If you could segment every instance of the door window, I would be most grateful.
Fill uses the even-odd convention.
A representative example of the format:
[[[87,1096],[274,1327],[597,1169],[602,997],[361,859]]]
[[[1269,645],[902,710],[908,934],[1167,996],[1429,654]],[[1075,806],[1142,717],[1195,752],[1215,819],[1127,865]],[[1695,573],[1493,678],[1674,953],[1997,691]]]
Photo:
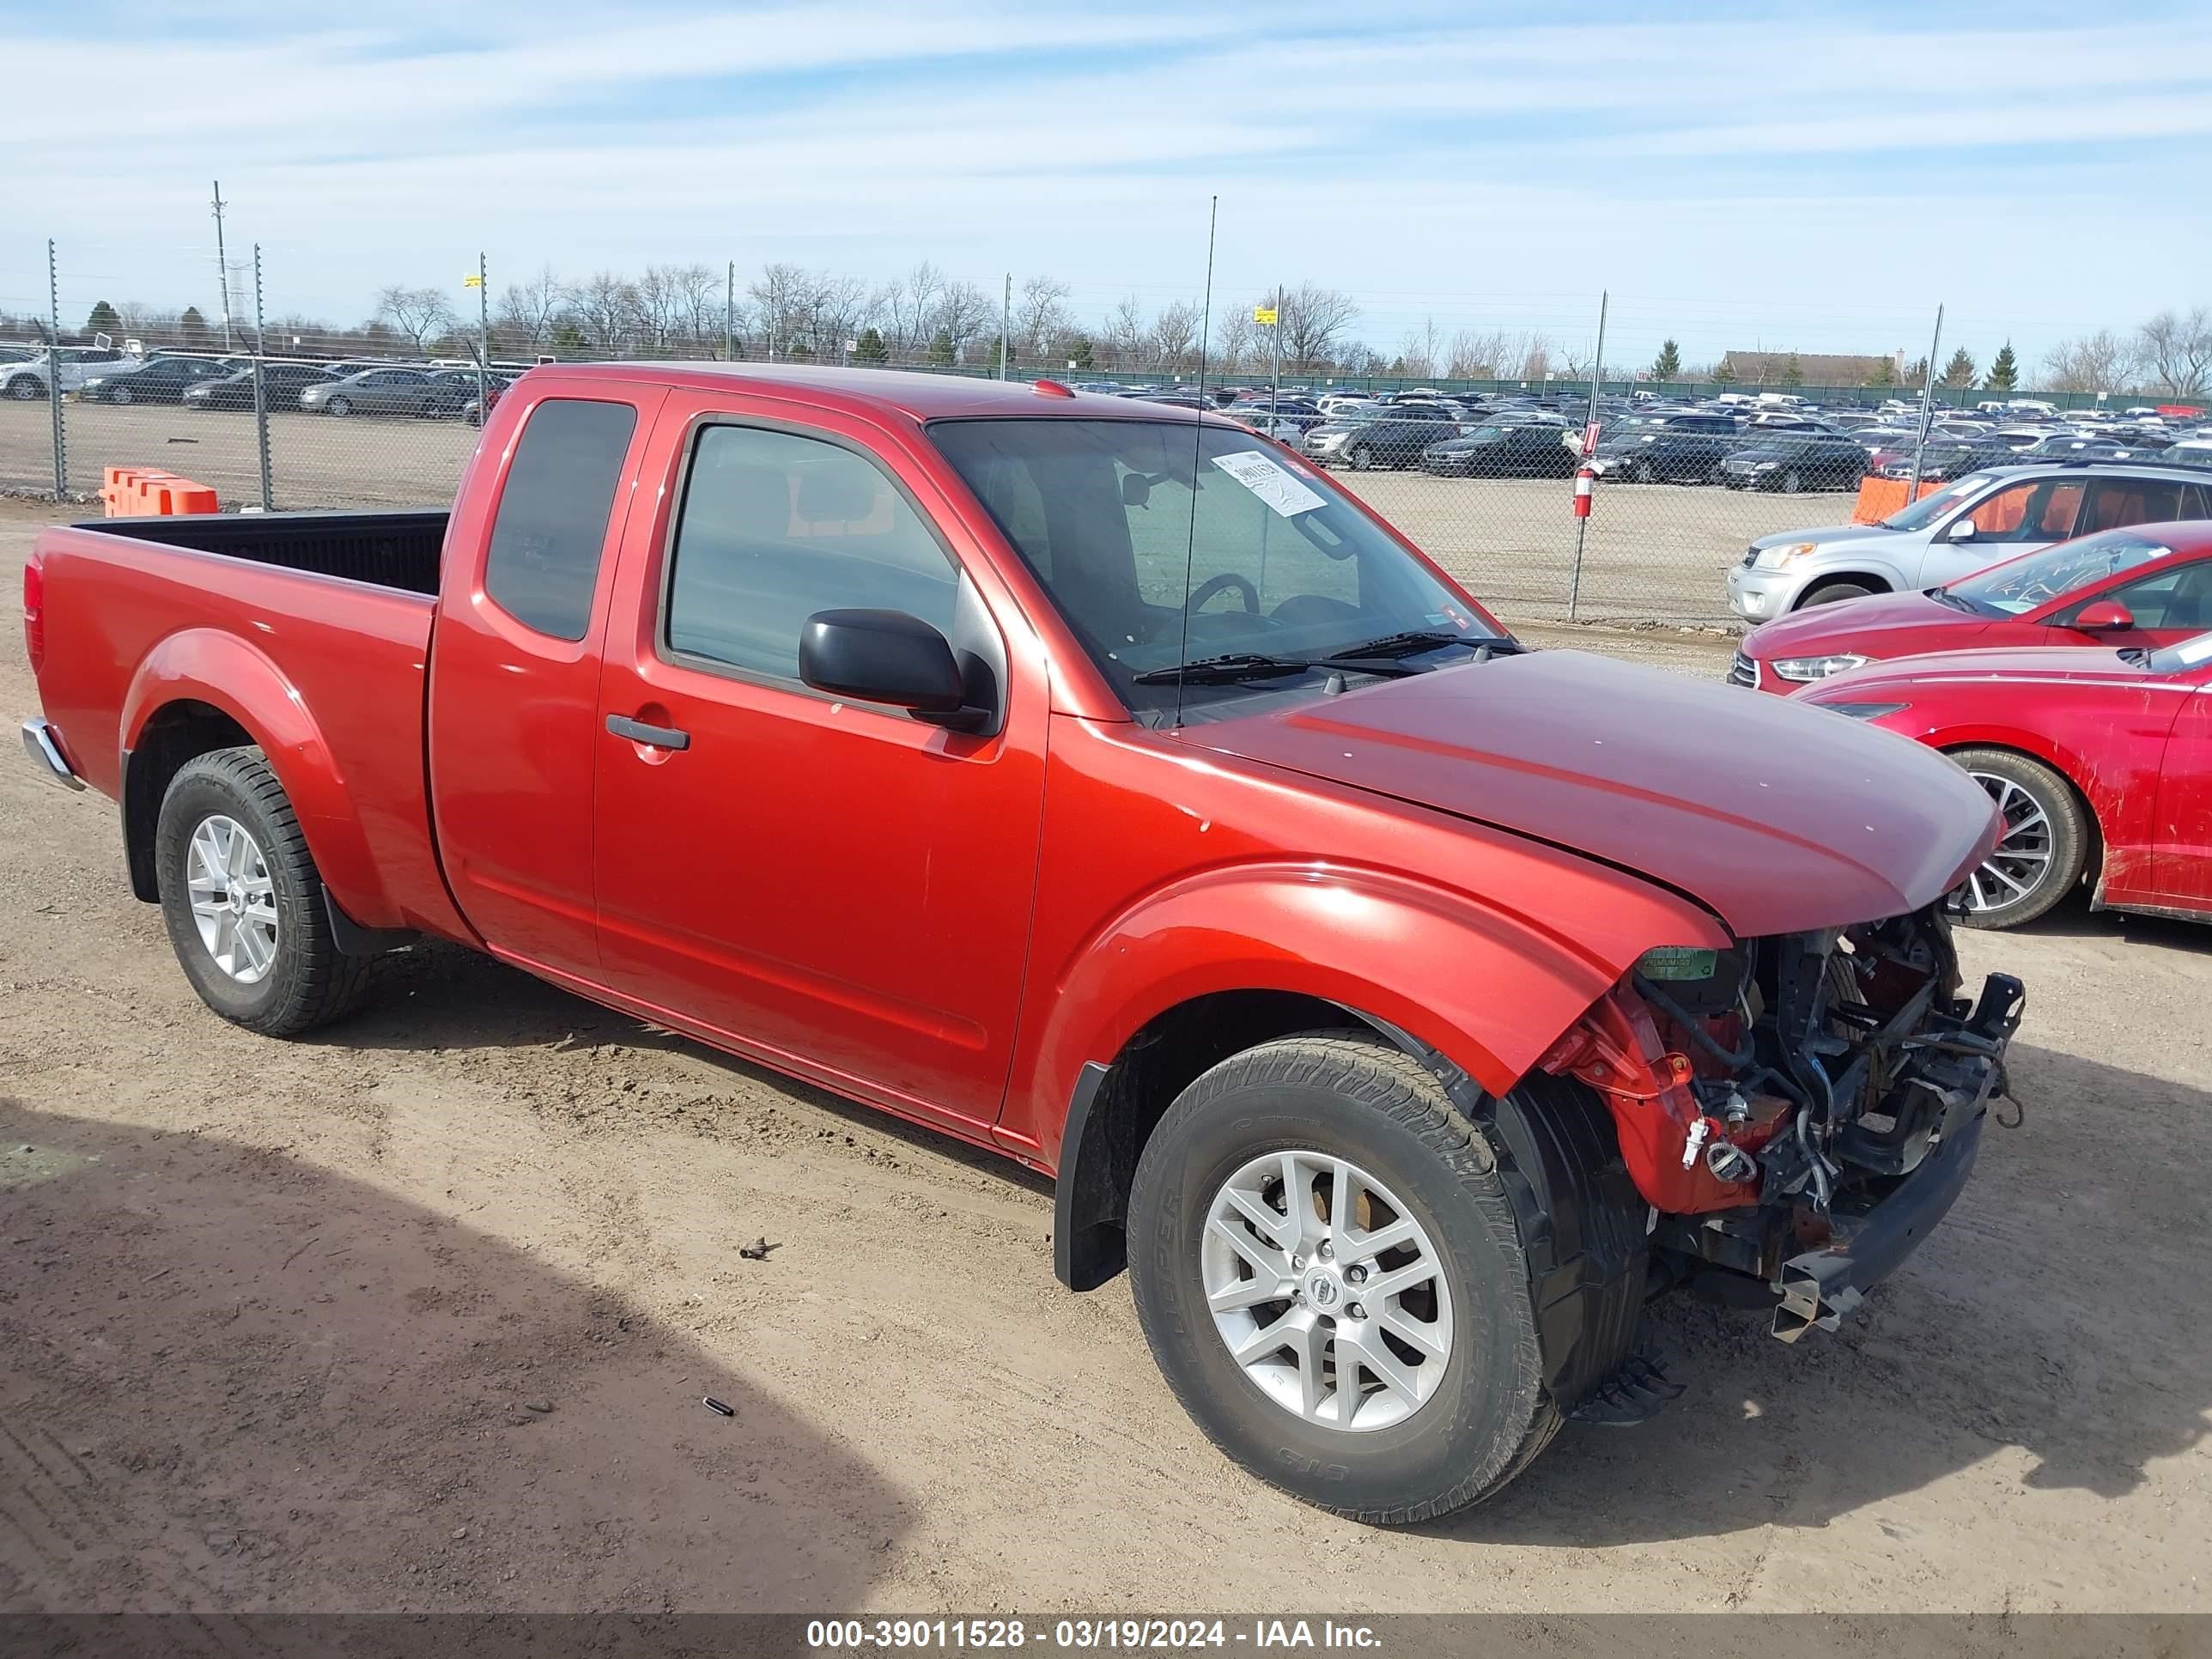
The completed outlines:
[[[849,608],[901,611],[949,632],[957,600],[958,572],[915,507],[874,464],[832,442],[769,429],[719,424],[702,428],[696,438],[678,520],[662,635],[669,651],[776,680],[797,683],[799,646],[805,620],[818,611]]]
[[[2004,487],[1975,505],[1969,514],[1975,526],[1974,544],[2041,544],[2065,539],[2070,534],[2086,489],[2086,482],[2078,477],[2027,479]]]
[[[2181,515],[2182,483],[2142,478],[2110,478],[2095,481],[2089,492],[2088,511],[2083,521],[2083,532],[2173,520]]]
[[[2188,635],[2212,629],[2212,562],[2202,562],[2170,569],[2100,595],[2100,602],[2116,601],[2129,610],[2141,630],[2172,630]]]
[[[546,398],[531,412],[503,487],[490,538],[484,579],[487,595],[517,620],[542,634],[573,642],[585,638],[607,529],[637,413],[630,404],[568,398]]]

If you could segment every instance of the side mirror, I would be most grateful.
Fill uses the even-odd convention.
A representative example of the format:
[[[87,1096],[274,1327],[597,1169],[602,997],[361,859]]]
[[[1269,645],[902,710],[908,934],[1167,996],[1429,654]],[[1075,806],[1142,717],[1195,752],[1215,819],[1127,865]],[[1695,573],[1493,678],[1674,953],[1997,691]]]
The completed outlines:
[[[1146,475],[1133,472],[1123,475],[1121,484],[1121,503],[1127,507],[1147,507],[1152,491],[1151,481]]]
[[[2092,632],[2122,631],[2133,629],[2136,624],[2131,611],[2124,605],[2116,600],[2106,599],[2093,602],[2082,607],[2074,618],[2073,626],[2080,630]]]
[[[810,616],[801,632],[799,661],[800,678],[809,687],[836,696],[935,714],[954,714],[966,707],[963,679],[947,639],[933,627],[907,613],[894,611],[850,609],[820,611]]]
[[[1955,543],[1969,541],[1974,538],[1977,532],[1977,527],[1972,517],[1966,517],[1954,521],[1946,532],[1946,540]]]

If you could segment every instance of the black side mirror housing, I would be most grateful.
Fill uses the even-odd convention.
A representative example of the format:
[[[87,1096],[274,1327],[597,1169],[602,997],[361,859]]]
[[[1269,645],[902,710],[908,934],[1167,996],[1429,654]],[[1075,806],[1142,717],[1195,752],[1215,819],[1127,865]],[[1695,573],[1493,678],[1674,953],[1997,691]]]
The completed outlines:
[[[802,629],[799,661],[800,678],[811,688],[836,696],[905,708],[920,714],[957,715],[967,707],[966,686],[950,643],[939,629],[905,612],[885,610],[842,609],[813,613]]]

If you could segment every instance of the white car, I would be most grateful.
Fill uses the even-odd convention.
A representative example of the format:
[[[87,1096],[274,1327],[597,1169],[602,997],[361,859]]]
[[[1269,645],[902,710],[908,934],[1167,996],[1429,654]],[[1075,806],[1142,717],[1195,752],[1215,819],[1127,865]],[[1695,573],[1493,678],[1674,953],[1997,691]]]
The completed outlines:
[[[51,369],[64,392],[77,391],[88,378],[138,365],[140,360],[114,349],[94,347],[62,347]],[[28,361],[0,363],[0,397],[27,401],[46,398],[49,392],[49,356],[43,350]]]
[[[1730,610],[1749,623],[1763,623],[1806,606],[1944,585],[1991,565],[2079,534],[2136,524],[2212,516],[2212,482],[2200,468],[2120,464],[2010,466],[1978,471],[1924,496],[1881,522],[1786,531],[1755,540],[1726,578]]]

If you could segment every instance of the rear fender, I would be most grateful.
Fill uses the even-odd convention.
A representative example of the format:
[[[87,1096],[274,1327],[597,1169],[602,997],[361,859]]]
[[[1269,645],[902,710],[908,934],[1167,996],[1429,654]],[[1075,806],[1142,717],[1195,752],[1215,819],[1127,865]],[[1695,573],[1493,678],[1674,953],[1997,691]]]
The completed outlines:
[[[1048,1168],[1060,1163],[1065,1111],[1086,1062],[1111,1062],[1156,1016],[1193,1000],[1224,992],[1270,991],[1305,995],[1336,1004],[1449,1060],[1491,1094],[1503,1094],[1534,1065],[1553,1042],[1613,987],[1634,957],[1616,963],[1523,915],[1382,872],[1311,864],[1239,864],[1183,878],[1126,909],[1064,964],[1048,996],[1046,1027],[1017,1095],[1035,1103],[1041,1161]],[[1639,951],[1664,944],[1729,944],[1716,919],[1668,893],[1624,880],[1613,933],[1641,934]]]
[[[387,898],[337,763],[300,693],[273,659],[234,634],[198,628],[166,636],[142,661],[125,694],[121,714],[120,746],[126,754],[141,747],[148,725],[163,708],[183,701],[205,703],[231,718],[260,746],[288,797],[324,883],[350,916],[370,927],[401,925]]]

